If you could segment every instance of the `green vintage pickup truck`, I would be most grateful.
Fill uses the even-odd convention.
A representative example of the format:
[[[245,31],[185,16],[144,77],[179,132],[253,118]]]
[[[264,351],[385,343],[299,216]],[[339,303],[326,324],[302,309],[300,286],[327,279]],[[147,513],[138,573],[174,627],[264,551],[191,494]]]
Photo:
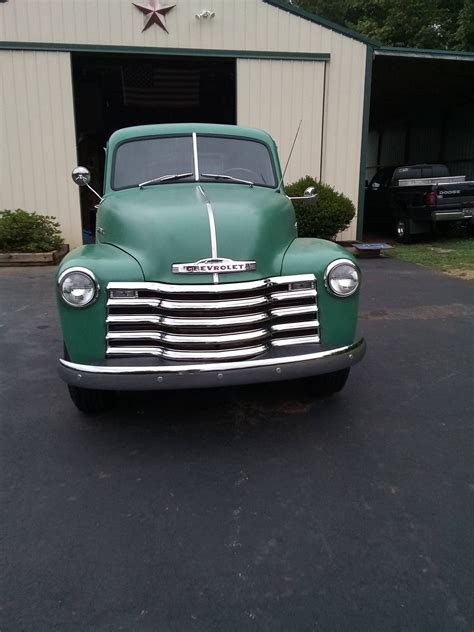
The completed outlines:
[[[365,352],[365,341],[355,340],[360,272],[350,253],[334,243],[318,239],[298,238],[293,205],[285,193],[276,146],[271,137],[263,131],[235,126],[200,124],[134,126],[114,132],[108,143],[104,188],[97,214],[96,243],[76,248],[61,263],[57,277],[59,314],[64,337],[64,356],[59,362],[60,376],[67,382],[73,403],[84,413],[100,412],[113,402],[113,391],[212,387],[314,376],[315,389],[327,395],[343,388],[351,366],[361,360]],[[82,166],[72,172],[77,184],[90,187],[90,173]],[[314,190],[305,191],[305,199],[311,204],[316,196]]]

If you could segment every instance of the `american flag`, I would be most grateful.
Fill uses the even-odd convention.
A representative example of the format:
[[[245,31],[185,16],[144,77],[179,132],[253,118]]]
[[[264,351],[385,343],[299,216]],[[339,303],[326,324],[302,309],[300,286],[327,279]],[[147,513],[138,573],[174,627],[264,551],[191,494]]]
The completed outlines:
[[[152,64],[126,66],[122,68],[122,80],[124,105],[137,107],[182,107],[186,108],[199,107],[200,99],[200,71],[196,69],[159,67]]]

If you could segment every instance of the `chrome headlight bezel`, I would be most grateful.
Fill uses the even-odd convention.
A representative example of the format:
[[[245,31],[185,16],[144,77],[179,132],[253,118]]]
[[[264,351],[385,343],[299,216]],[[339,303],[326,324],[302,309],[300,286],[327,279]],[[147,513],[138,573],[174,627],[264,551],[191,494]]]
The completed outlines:
[[[100,286],[94,274],[89,269],[81,267],[71,267],[62,272],[57,281],[58,291],[64,303],[71,307],[79,309],[91,306],[97,299],[99,294]],[[70,274],[80,274],[88,278],[92,282],[93,288],[93,293],[91,297],[87,302],[80,304],[74,303],[68,300],[63,290],[64,283]]]
[[[361,273],[359,267],[351,260],[342,258],[331,262],[327,267],[324,276],[324,283],[327,290],[334,296],[341,298],[346,298],[355,294],[360,289]],[[355,272],[357,276],[357,283],[353,289],[345,293],[337,291],[331,282],[331,276],[339,266],[350,266]]]

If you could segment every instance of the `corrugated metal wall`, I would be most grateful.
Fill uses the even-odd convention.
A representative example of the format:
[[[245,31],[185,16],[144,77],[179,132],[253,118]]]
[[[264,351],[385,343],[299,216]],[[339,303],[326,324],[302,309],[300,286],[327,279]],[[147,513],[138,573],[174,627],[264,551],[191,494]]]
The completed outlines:
[[[405,164],[440,162],[449,166],[452,175],[465,175],[468,180],[474,180],[474,123],[470,106],[466,106],[452,111],[445,121],[441,112],[428,117],[424,117],[423,121],[412,121],[409,126],[399,125],[382,130],[382,139],[379,141],[379,132],[372,130],[369,135],[369,145],[366,176],[370,181],[377,169],[377,165],[382,166],[400,165]],[[380,156],[377,155],[380,141]]]
[[[381,164],[401,164],[405,160],[404,155],[405,151],[406,133],[406,129],[396,128],[384,130],[380,150],[380,160]]]
[[[155,26],[142,33],[143,14],[128,0],[13,0],[1,6],[0,39],[8,41],[53,42],[131,46],[220,49],[333,52],[338,55],[344,42],[346,47],[365,49],[365,45],[258,0],[176,0],[176,6],[166,16],[169,34]],[[195,16],[204,9],[215,11],[215,18],[198,20]],[[346,61],[350,66],[354,61],[350,58]]]
[[[474,119],[472,115],[472,105],[468,104],[462,108],[458,109],[455,116],[452,116],[448,124],[444,154],[445,160],[449,166],[452,173],[462,175],[466,175],[467,179],[474,180]]]
[[[0,39],[9,41],[175,48],[200,49],[221,49],[329,53],[324,90],[321,82],[323,62],[292,62],[292,69],[285,63],[262,61],[261,77],[270,71],[272,92],[278,99],[272,101],[272,115],[267,121],[253,112],[265,109],[269,97],[260,90],[262,105],[254,102],[258,86],[249,82],[249,74],[256,72],[254,62],[239,62],[238,95],[238,120],[242,122],[259,119],[261,125],[276,138],[284,162],[299,120],[303,116],[302,132],[311,135],[312,148],[305,138],[296,153],[296,164],[291,165],[290,180],[318,170],[321,151],[320,112],[324,108],[324,122],[321,171],[322,179],[347,195],[357,206],[363,114],[366,45],[258,0],[207,0],[205,4],[198,0],[182,0],[166,15],[169,35],[155,25],[142,33],[143,16],[129,0],[16,0],[0,5]],[[273,84],[286,79],[308,78],[310,84],[287,89]],[[195,15],[205,9],[215,11],[214,19],[198,20]],[[355,237],[355,223],[342,237],[349,240]],[[26,88],[18,86],[17,98],[22,99]],[[51,75],[55,67],[51,60]],[[69,126],[63,131],[68,136]],[[313,63],[314,70],[307,69]],[[292,116],[286,116],[289,108]],[[67,166],[68,172],[74,161]]]
[[[442,131],[442,124],[441,117],[435,117],[431,120],[426,120],[412,128],[409,134],[409,150],[410,162],[418,163],[426,161],[428,156],[430,160],[437,160],[441,157]]]
[[[287,160],[300,120],[302,120],[300,131],[285,178],[285,182],[291,182],[306,174],[319,178],[321,174],[321,154],[324,78],[324,62],[314,62],[239,60],[237,67],[237,102],[238,124],[271,130],[272,135],[278,140],[280,157],[283,170]],[[275,107],[275,103],[285,103],[285,108]]]
[[[0,51],[1,144],[0,153],[0,209],[17,208],[55,216],[60,222],[66,240],[75,246],[81,241],[81,225],[79,201],[77,187],[71,180],[70,173],[76,162],[76,148],[69,53],[44,52]]]
[[[368,141],[366,164],[366,171],[365,175],[366,181],[370,181],[375,174],[377,170],[378,156],[378,147],[379,135],[376,130],[369,130]]]

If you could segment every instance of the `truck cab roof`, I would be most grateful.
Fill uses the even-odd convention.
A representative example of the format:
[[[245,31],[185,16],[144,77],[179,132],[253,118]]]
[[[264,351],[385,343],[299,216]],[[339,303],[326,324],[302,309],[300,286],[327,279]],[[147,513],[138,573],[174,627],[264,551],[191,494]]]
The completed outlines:
[[[401,180],[411,179],[447,177],[450,175],[448,165],[431,163],[420,163],[411,165],[395,165],[384,167],[378,170],[372,181],[388,184],[390,182]]]
[[[120,129],[114,132],[111,136],[108,142],[108,148],[113,149],[116,145],[128,140],[144,137],[167,135],[184,135],[193,133],[208,135],[215,135],[230,136],[255,139],[263,142],[273,148],[275,147],[275,142],[269,134],[260,129],[244,127],[233,125],[198,123],[180,123],[176,124],[155,124],[129,127]]]
[[[392,180],[398,180],[440,177],[447,177],[450,175],[448,167],[443,164],[433,164],[422,163],[418,164],[403,166],[399,166],[394,169]]]

